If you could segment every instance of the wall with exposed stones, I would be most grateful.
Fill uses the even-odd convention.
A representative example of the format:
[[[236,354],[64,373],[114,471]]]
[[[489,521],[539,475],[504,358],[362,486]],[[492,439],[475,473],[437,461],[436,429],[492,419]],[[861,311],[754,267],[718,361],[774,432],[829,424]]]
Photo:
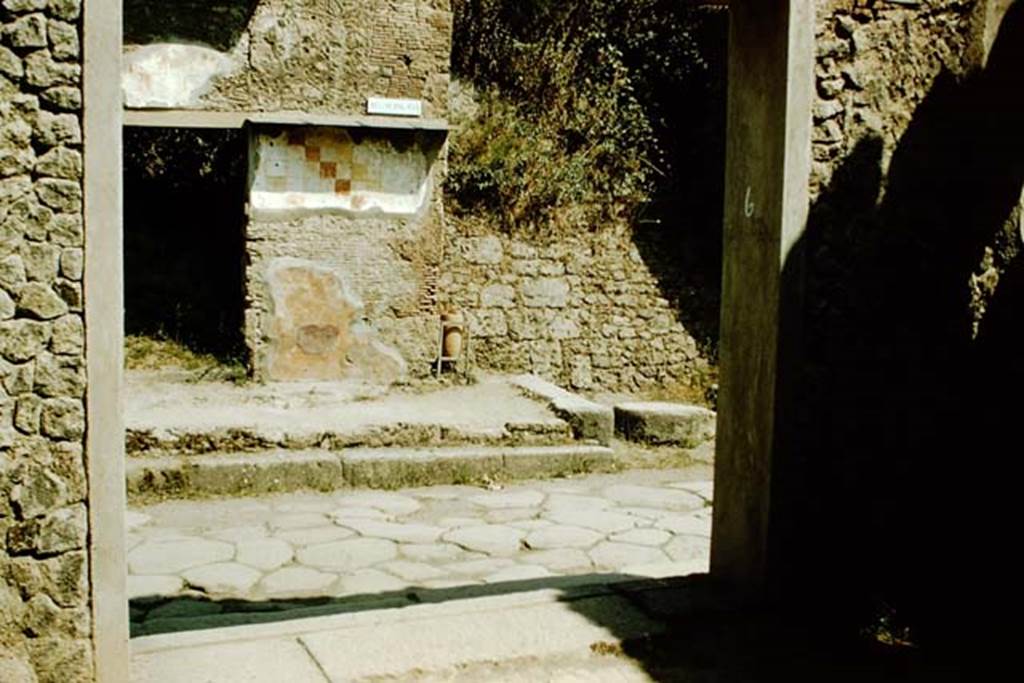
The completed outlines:
[[[82,298],[83,255],[80,16],[81,0],[4,0],[0,6],[0,681],[83,681],[92,679],[91,625],[88,590],[86,479],[83,457],[85,367]]]
[[[128,0],[125,5],[125,84],[129,106],[181,107],[227,111],[299,111],[340,115],[365,115],[367,96],[423,100],[426,118],[446,118],[452,17],[448,0],[219,0],[216,4],[201,0],[167,3]]]
[[[478,369],[507,372],[533,372],[576,390],[611,391],[646,390],[675,383],[700,386],[708,382],[709,361],[694,336],[695,328],[682,318],[680,300],[695,304],[700,294],[686,287],[679,275],[680,263],[669,250],[660,254],[639,248],[643,242],[624,226],[606,226],[600,231],[558,236],[557,241],[540,241],[526,236],[514,237],[460,220],[452,220],[438,289],[442,307],[464,311],[472,337],[472,359]]]

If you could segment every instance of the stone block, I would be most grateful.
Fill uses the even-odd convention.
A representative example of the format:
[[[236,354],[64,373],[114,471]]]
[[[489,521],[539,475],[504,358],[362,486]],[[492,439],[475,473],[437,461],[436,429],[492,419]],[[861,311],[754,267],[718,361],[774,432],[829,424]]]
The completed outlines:
[[[521,285],[520,290],[524,304],[528,307],[542,307],[563,308],[567,306],[570,290],[570,286],[564,278],[543,277],[526,281]]]
[[[65,60],[73,60],[79,56],[80,50],[78,31],[77,27],[69,23],[52,20],[48,24],[48,35],[53,56],[58,59]]]
[[[594,440],[603,445],[610,443],[614,430],[615,419],[612,408],[595,403],[561,388],[535,375],[519,375],[512,379],[512,383],[528,394],[537,396],[548,402],[554,412],[570,424],[577,438]]]
[[[24,61],[25,79],[33,87],[44,88],[62,85],[77,85],[81,75],[81,68],[78,64],[54,61],[48,50],[41,50],[30,54]]]
[[[67,354],[71,355],[80,354],[84,348],[84,327],[81,316],[74,314],[70,314],[57,319],[52,326],[51,351],[56,354]]]
[[[81,399],[65,398],[57,398],[44,401],[41,417],[41,430],[43,434],[54,439],[72,441],[81,439],[85,431],[85,417],[83,405]]]
[[[470,263],[480,265],[498,264],[502,261],[504,254],[501,240],[493,235],[483,237],[472,237],[464,239],[460,244],[461,254],[464,260]]]
[[[40,110],[35,134],[39,143],[45,146],[52,147],[62,144],[78,144],[82,142],[81,130],[78,116],[74,114],[54,114]]]
[[[55,178],[43,178],[36,185],[36,190],[41,202],[47,206],[61,212],[76,213],[80,211],[82,206],[82,189],[78,181]]]
[[[498,478],[502,471],[502,456],[492,449],[481,449],[385,450],[381,449],[351,450],[342,454],[346,484],[355,487],[393,489],[407,487],[462,483],[477,483]]]
[[[83,160],[80,153],[65,147],[56,147],[39,157],[36,162],[35,171],[37,175],[76,180],[81,177]]]
[[[76,214],[62,214],[54,217],[49,226],[49,238],[53,243],[61,246],[76,247],[81,247],[84,242],[84,234],[82,220],[81,216]]]
[[[639,402],[619,404],[615,408],[615,432],[629,441],[658,445],[672,445],[687,448],[693,448],[713,438],[715,433],[716,416],[713,411],[697,406],[664,402]]]
[[[54,108],[69,111],[76,111],[82,109],[82,96],[81,89],[76,86],[54,86],[43,91],[40,96],[44,102]]]
[[[27,281],[26,269],[20,255],[16,254],[11,254],[0,261],[0,287],[9,292],[14,293]]]
[[[475,312],[473,316],[474,320],[471,326],[472,336],[481,338],[498,337],[503,337],[508,334],[509,328],[503,311],[499,310],[480,310]]]
[[[46,19],[42,13],[34,13],[21,17],[6,27],[4,31],[8,38],[11,45],[17,48],[39,48],[47,46]]]
[[[515,290],[512,286],[503,284],[489,284],[480,291],[480,305],[485,308],[493,307],[498,308],[512,308],[515,304]]]
[[[22,245],[21,252],[26,278],[30,281],[35,281],[46,284],[51,283],[56,279],[59,270],[60,256],[60,248],[48,243],[41,243],[29,242]]]

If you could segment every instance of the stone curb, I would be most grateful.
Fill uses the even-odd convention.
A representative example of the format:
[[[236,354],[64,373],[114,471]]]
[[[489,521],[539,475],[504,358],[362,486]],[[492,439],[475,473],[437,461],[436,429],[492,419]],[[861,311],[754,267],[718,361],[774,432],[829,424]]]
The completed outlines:
[[[576,438],[595,441],[602,445],[608,445],[614,435],[615,427],[614,409],[589,400],[561,388],[535,375],[519,375],[511,378],[511,383],[529,396],[536,397],[547,402],[556,415],[568,422],[572,428]]]
[[[126,463],[128,495],[134,501],[174,498],[253,495],[304,490],[330,491],[352,487],[382,489],[395,489],[413,486],[486,483],[498,480],[525,479],[610,470],[614,464],[613,450],[602,446],[573,445],[529,447],[466,447],[419,449],[391,449],[377,448],[351,449],[341,452],[319,451],[273,451],[243,454],[218,454],[129,458]]]
[[[255,452],[273,449],[320,449],[336,451],[367,446],[381,448],[414,448],[424,446],[459,446],[464,445],[497,446],[543,446],[564,444],[573,439],[572,430],[566,421],[553,417],[548,421],[510,422],[501,429],[468,429],[459,425],[402,423],[376,425],[353,431],[318,431],[288,432],[256,426],[197,429],[153,428],[140,425],[129,425],[126,431],[126,452],[130,455],[192,455],[227,452]]]
[[[703,407],[678,403],[660,402],[631,402],[616,405],[614,409],[615,431],[622,438],[629,441],[653,445],[669,445],[687,448],[694,448],[714,438],[716,426],[716,413]]]

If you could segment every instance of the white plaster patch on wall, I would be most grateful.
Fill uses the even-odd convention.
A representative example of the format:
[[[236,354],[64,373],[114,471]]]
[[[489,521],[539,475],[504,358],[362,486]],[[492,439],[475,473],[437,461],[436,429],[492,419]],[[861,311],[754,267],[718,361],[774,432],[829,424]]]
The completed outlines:
[[[133,108],[184,108],[195,106],[216,77],[227,75],[238,68],[239,64],[230,56],[212,49],[199,46],[168,43],[147,45],[125,55],[122,70],[122,85],[126,106]]]
[[[344,128],[291,128],[278,134],[257,133],[254,142],[255,161],[250,200],[255,211],[340,211],[360,214],[415,215],[425,205],[429,192],[430,160],[422,147],[414,144],[399,150],[385,138],[367,138],[356,143]]]

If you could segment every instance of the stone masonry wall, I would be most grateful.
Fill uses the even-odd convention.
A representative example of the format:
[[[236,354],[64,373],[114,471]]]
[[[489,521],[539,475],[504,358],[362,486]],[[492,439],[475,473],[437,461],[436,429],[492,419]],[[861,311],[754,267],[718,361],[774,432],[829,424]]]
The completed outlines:
[[[442,306],[465,312],[472,336],[472,356],[476,367],[483,370],[537,373],[566,387],[581,390],[627,391],[646,390],[675,383],[700,384],[710,365],[681,319],[675,300],[679,294],[673,283],[660,281],[625,227],[615,226],[591,233],[559,236],[557,241],[545,244],[523,237],[512,237],[455,219],[449,231],[439,290]]]
[[[126,6],[126,52],[129,65],[144,75],[128,90],[130,106],[136,90],[145,91],[151,86],[144,73],[150,70],[166,85],[169,72],[179,76],[172,95],[178,100],[164,105],[225,111],[297,111],[343,115],[365,115],[367,96],[423,100],[425,118],[446,118],[452,14],[447,0],[223,0],[212,9],[221,9],[211,19],[209,2],[142,3],[130,1]],[[210,31],[209,25],[222,26],[217,32]],[[137,98],[145,103],[144,91]]]
[[[86,480],[83,456],[85,368],[82,299],[83,258],[80,13],[82,0],[4,0],[0,6],[0,680],[69,682],[92,680],[91,625],[88,586]]]

